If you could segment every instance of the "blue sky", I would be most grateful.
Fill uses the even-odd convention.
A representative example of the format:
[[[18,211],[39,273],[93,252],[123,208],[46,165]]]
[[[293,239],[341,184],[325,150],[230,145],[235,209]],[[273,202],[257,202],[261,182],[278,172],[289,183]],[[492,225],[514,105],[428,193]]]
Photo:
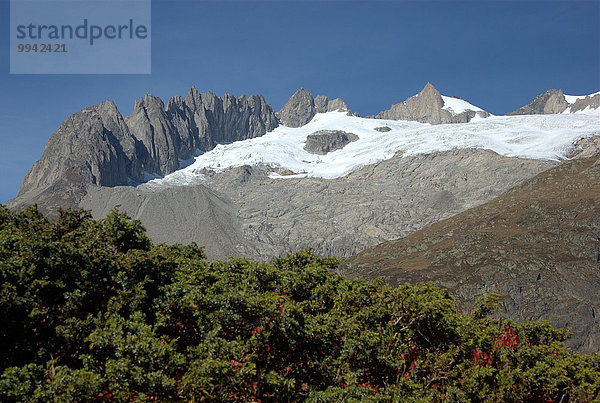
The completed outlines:
[[[68,116],[90,105],[112,98],[124,116],[131,113],[135,99],[150,92],[166,100],[176,94],[185,95],[192,85],[203,91],[212,91],[219,95],[228,92],[236,95],[261,93],[277,111],[297,88],[304,87],[317,94],[344,98],[352,110],[362,115],[374,114],[416,93],[429,81],[445,95],[460,96],[494,114],[502,114],[525,104],[537,94],[551,88],[561,88],[568,94],[587,94],[600,90],[600,5],[599,1],[319,1],[152,1],[152,75],[9,75],[9,3],[0,0],[0,112],[0,203],[14,197],[27,170],[41,155],[48,138]]]

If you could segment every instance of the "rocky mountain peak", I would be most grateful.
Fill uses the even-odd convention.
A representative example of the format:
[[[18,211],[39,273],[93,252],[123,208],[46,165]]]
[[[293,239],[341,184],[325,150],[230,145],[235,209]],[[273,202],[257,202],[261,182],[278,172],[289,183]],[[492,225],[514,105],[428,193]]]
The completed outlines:
[[[417,94],[400,103],[392,105],[390,109],[379,113],[376,117],[381,119],[402,120],[418,121],[424,123],[438,124],[441,123],[450,123],[450,114],[446,111],[442,111],[443,103],[441,95],[429,81],[424,88]]]
[[[236,97],[228,93],[221,98],[210,92],[201,93],[193,86],[185,97],[177,96],[171,98],[166,109],[162,100],[150,94],[136,100],[133,112],[124,119],[113,102],[109,101],[84,109],[68,118],[51,137],[41,158],[34,164],[25,178],[17,196],[25,204],[42,192],[51,192],[47,199],[69,194],[73,200],[60,202],[64,205],[74,205],[89,185],[110,186],[124,185],[143,181],[146,173],[166,175],[180,168],[183,160],[188,160],[199,151],[208,151],[221,142],[230,142],[260,136],[278,126],[279,121],[271,107],[262,96]],[[79,189],[76,193],[71,189]]]
[[[444,98],[436,88],[428,81],[424,88],[417,94],[400,103],[393,104],[390,109],[379,113],[376,117],[382,119],[415,121],[432,124],[457,123],[464,123],[468,122],[476,116],[484,118],[490,116],[490,114],[477,108],[462,100],[461,110],[453,110],[445,105]],[[444,97],[449,101],[453,97]]]
[[[134,113],[136,113],[136,110],[145,109],[160,109],[164,110],[165,108],[163,101],[158,97],[154,96],[150,93],[146,93],[144,97],[139,99],[136,99],[134,105]]]
[[[322,113],[334,111],[350,111],[347,105],[340,97],[330,101],[327,96],[318,95],[314,99],[310,92],[304,88],[300,88],[294,93],[279,112],[276,114],[283,124],[289,127],[300,127],[306,124],[318,113]]]
[[[309,102],[311,100],[315,101],[311,93],[306,89],[301,87],[291,96],[289,101],[287,102],[300,102],[301,100],[305,100]]]
[[[546,114],[562,113],[569,105],[563,93],[562,89],[550,89],[538,95],[528,104],[515,110],[515,111],[507,113],[508,116],[515,115]]]
[[[304,125],[309,122],[316,113],[314,99],[311,93],[307,90],[303,88],[300,88],[293,94],[283,107],[277,114],[278,117],[285,126],[292,127],[299,127]]]
[[[437,89],[429,82],[427,82],[425,86],[418,95],[419,96],[425,96],[433,98],[439,98],[441,101],[441,95]]]
[[[167,109],[166,107],[167,112],[171,112],[183,110],[185,105],[185,103],[184,98],[179,95],[177,95],[170,98],[167,104]]]
[[[550,89],[534,97],[530,103],[506,114],[507,116],[514,115],[549,114],[568,113],[573,113],[590,109],[596,109],[600,108],[600,92],[583,96],[571,96],[565,95],[561,89]]]
[[[86,108],[69,117],[50,138],[42,156],[32,167],[26,176],[18,193],[18,197],[26,197],[27,193],[39,194],[51,187],[58,196],[71,192],[79,194],[82,187],[88,184],[100,186],[114,186],[128,183],[130,179],[138,180],[142,178],[141,163],[138,159],[136,141],[113,101],[106,102]]]

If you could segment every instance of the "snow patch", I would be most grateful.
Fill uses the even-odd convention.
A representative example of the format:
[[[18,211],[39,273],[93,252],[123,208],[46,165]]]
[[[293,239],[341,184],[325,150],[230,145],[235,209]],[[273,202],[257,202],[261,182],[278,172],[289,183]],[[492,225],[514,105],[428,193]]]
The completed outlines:
[[[459,114],[464,112],[468,110],[477,111],[485,111],[477,106],[475,106],[464,100],[457,98],[441,95],[444,105],[442,109],[448,110],[450,112],[454,114]]]

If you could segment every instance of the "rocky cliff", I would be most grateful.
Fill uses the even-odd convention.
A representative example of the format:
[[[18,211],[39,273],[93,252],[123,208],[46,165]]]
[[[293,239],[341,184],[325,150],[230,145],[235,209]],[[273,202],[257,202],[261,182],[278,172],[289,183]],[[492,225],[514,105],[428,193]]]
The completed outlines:
[[[600,93],[596,93],[588,96],[577,99],[574,103],[570,105],[569,110],[570,113],[574,113],[580,111],[588,109],[596,109],[600,108]]]
[[[597,351],[600,347],[600,307],[598,298],[600,285],[600,156],[596,156],[567,162],[519,185],[490,202],[425,228],[401,240],[388,242],[363,252],[345,261],[340,270],[347,275],[371,278],[383,276],[393,285],[409,282],[432,281],[449,289],[464,307],[470,308],[477,298],[492,292],[503,294],[502,315],[516,319],[549,319],[558,327],[570,326],[575,334],[568,345],[581,351]]]
[[[292,127],[301,127],[307,123],[318,113],[322,113],[334,111],[345,111],[350,112],[349,108],[341,98],[330,100],[326,96],[320,95],[314,98],[310,92],[303,88],[301,88],[294,93],[283,107],[277,114],[278,117],[285,126]]]
[[[507,116],[516,115],[544,114],[573,113],[582,111],[588,109],[596,109],[600,108],[600,93],[591,94],[586,96],[566,96],[561,89],[551,89],[538,95],[528,104],[513,111],[506,114]]]
[[[462,111],[453,111],[448,109],[443,98],[439,92],[432,84],[428,82],[421,92],[414,96],[409,98],[403,102],[392,105],[390,109],[379,113],[376,117],[380,119],[400,120],[417,121],[423,123],[437,124],[450,123],[464,123],[468,122],[476,116],[484,118],[490,116],[490,114],[479,109],[469,109]]]
[[[69,117],[49,139],[41,159],[34,164],[26,176],[17,196],[23,196],[29,192],[38,191],[60,182],[79,184],[92,184],[100,186],[112,186],[128,184],[129,180],[141,180],[143,176],[140,143],[133,135],[113,102],[108,101],[83,110]]]
[[[508,116],[513,115],[544,114],[562,113],[569,105],[565,98],[562,90],[558,89],[551,89],[538,95],[528,104],[515,110],[515,111],[507,113]]]
[[[262,96],[238,97],[226,94],[221,98],[212,93],[200,93],[193,87],[184,99],[178,96],[171,98],[166,109],[161,99],[148,94],[136,102],[132,115],[123,118],[113,102],[108,101],[85,109],[69,117],[50,138],[42,156],[28,172],[19,191],[17,199],[10,202],[13,208],[37,202],[44,209],[44,201],[69,194],[70,199],[65,202],[69,206],[77,204],[88,185],[107,187],[143,182],[146,174],[166,175],[180,168],[182,162],[202,151],[208,151],[221,142],[231,142],[260,136],[278,126],[279,121],[272,109]]]

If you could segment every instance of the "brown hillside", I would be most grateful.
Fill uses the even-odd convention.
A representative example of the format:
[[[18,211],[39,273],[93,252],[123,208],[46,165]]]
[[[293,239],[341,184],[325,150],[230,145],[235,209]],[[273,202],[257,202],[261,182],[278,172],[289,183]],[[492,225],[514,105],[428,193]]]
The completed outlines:
[[[569,346],[582,351],[599,351],[600,345],[600,156],[571,161],[542,173],[505,193],[492,201],[425,228],[403,239],[388,242],[367,250],[343,262],[340,269],[344,275],[371,278],[383,276],[393,285],[409,282],[431,281],[448,288],[461,304],[467,308],[480,296],[493,292],[503,293],[502,315],[516,319],[548,319],[558,326],[570,326],[574,334]]]

